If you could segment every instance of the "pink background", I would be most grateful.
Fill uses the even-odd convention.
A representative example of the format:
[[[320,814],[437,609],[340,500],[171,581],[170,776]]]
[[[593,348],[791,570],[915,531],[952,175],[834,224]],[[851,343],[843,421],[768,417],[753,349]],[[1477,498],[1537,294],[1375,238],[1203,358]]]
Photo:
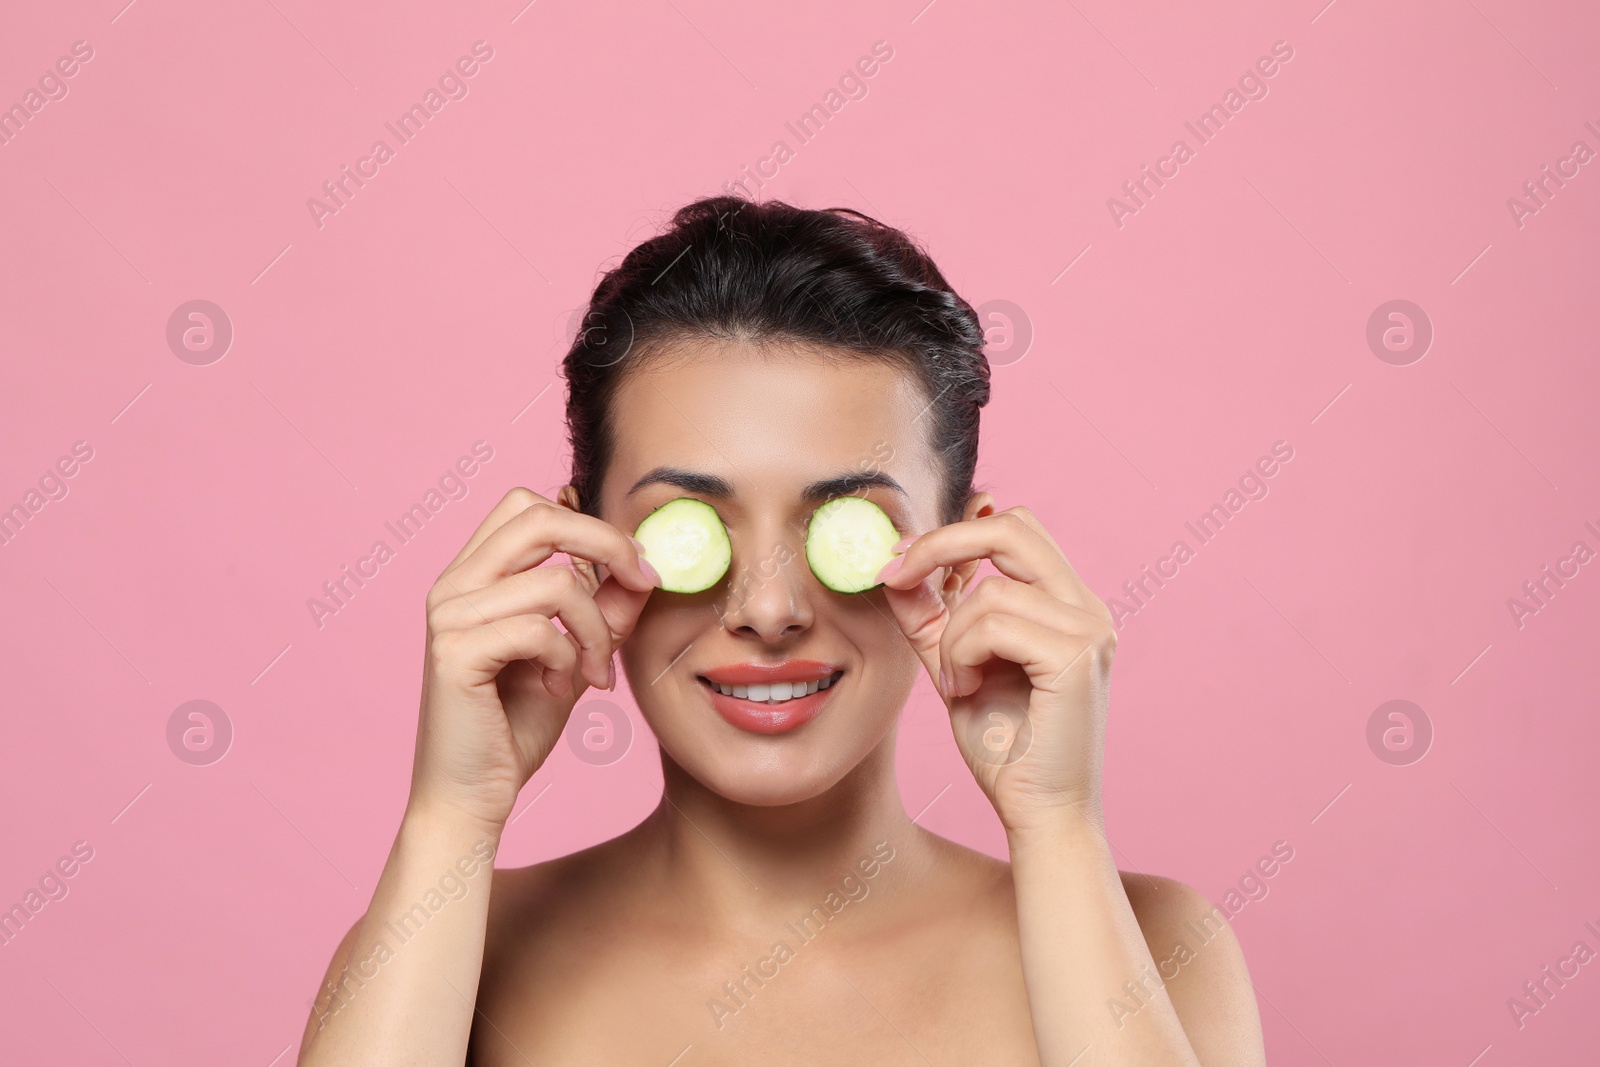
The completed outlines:
[[[1600,150],[1600,14],[1580,3],[1111,4],[827,3],[783,11],[697,0],[606,5],[96,2],[12,5],[0,43],[0,105],[18,101],[80,39],[95,53],[0,152],[4,390],[0,394],[0,508],[16,505],[78,440],[94,455],[0,552],[6,623],[0,906],[15,904],[79,840],[95,855],[0,953],[0,1042],[12,1062],[289,1064],[326,957],[370,896],[405,798],[414,733],[425,589],[495,500],[513,484],[552,494],[566,476],[558,366],[572,313],[607,266],[687,199],[716,191],[785,140],[794,154],[760,193],[808,206],[852,205],[916,234],[967,298],[1021,309],[998,328],[979,479],[1002,503],[1034,508],[1102,598],[1152,564],[1278,440],[1294,458],[1122,628],[1107,757],[1109,827],[1122,867],[1178,876],[1219,900],[1280,839],[1295,855],[1232,921],[1247,953],[1273,1064],[1593,1063],[1600,964],[1588,965],[1519,1029],[1505,1002],[1600,926],[1595,707],[1600,564],[1590,562],[1520,628],[1506,602],[1581,540],[1600,551],[1593,319],[1600,162],[1591,162],[1519,227],[1506,202],[1580,140]],[[563,744],[529,786],[499,862],[521,866],[620,833],[656,803],[655,745],[638,721],[634,746],[614,763],[587,765]],[[901,771],[906,806],[933,830],[997,854],[1004,842],[924,682],[904,714]],[[495,456],[337,615],[314,624],[306,602],[370,545],[479,439]],[[194,298],[220,304],[236,332],[226,356],[204,367],[179,360],[164,338],[169,315]],[[1367,347],[1368,316],[1393,298],[1421,305],[1436,334],[1420,361],[1391,366]],[[1367,719],[1391,698],[1419,704],[1435,731],[1424,760],[1394,766],[1368,748]],[[225,759],[196,767],[168,749],[168,717],[195,698],[220,705],[235,731]],[[480,39],[494,55],[408,145],[383,130]],[[1184,130],[1281,39],[1294,55],[1207,145]],[[894,54],[808,145],[786,129],[881,39]],[[320,228],[305,203],[382,137],[396,155]],[[1182,136],[1196,154],[1120,228],[1106,202]]]

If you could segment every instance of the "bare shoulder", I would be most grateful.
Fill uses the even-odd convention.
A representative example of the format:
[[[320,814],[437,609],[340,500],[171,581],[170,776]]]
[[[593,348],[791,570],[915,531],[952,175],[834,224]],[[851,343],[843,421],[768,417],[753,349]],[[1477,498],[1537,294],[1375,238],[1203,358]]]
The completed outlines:
[[[592,1019],[594,991],[605,988],[628,969],[621,958],[631,951],[647,951],[658,938],[619,936],[651,925],[641,914],[637,880],[626,868],[632,839],[627,834],[566,855],[521,867],[497,867],[493,872],[477,1006],[505,1032],[564,1034],[570,1029],[562,1020]],[[504,1042],[504,1035],[475,1024],[474,1046]]]
[[[1258,1067],[1265,1064],[1260,1025],[1253,987],[1240,945],[1223,910],[1195,888],[1171,878],[1119,870],[1122,883],[1158,972],[1145,978],[1123,998],[1129,1013],[1136,1012],[1157,987],[1165,990],[1201,1063]]]
[[[617,898],[632,881],[616,877],[619,860],[625,860],[631,838],[626,834],[593,846],[552,859],[522,867],[494,869],[488,920],[489,947],[515,952],[519,945],[535,940],[549,947],[553,936],[572,925],[589,926],[581,920],[583,913],[604,913],[617,907]]]

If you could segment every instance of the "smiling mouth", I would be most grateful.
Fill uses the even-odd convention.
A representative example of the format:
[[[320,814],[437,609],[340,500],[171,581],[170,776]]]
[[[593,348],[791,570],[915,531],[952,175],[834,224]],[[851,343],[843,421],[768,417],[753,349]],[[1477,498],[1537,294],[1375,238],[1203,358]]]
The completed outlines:
[[[844,672],[841,668],[824,679],[807,682],[780,682],[765,684],[750,684],[728,685],[716,683],[703,676],[697,676],[697,681],[723,695],[771,706],[781,706],[828,688],[842,678]]]
[[[824,679],[802,682],[757,683],[733,685],[718,684],[703,676],[695,676],[716,713],[728,724],[749,734],[777,735],[796,730],[817,716],[832,698],[832,691],[846,672],[840,668]]]

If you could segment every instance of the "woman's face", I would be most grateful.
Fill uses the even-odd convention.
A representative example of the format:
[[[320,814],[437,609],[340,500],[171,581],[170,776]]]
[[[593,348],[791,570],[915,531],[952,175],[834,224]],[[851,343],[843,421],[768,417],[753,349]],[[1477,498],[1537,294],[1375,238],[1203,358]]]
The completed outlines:
[[[654,591],[620,653],[632,693],[665,753],[704,786],[740,804],[779,805],[812,798],[835,784],[889,737],[921,667],[878,590],[842,595],[824,587],[807,565],[804,540],[808,518],[827,498],[854,493],[879,504],[903,536],[917,535],[938,526],[939,471],[926,439],[928,399],[915,379],[899,367],[855,358],[831,359],[812,350],[710,343],[677,349],[665,363],[645,362],[626,379],[615,399],[616,449],[602,486],[600,516],[630,534],[649,512],[677,497],[700,498],[718,511],[732,543],[732,560],[725,578],[701,594]],[[836,682],[804,702],[816,711],[755,708],[717,696],[704,677],[740,665],[780,665],[809,660],[804,675],[843,671]]]

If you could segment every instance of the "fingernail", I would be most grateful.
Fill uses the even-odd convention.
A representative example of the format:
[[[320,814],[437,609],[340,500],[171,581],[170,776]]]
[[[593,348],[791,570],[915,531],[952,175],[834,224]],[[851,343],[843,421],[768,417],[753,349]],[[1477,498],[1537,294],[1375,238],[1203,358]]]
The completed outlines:
[[[916,534],[902,539],[891,547],[891,550],[897,553],[902,552],[916,539]]]
[[[641,569],[652,582],[655,586],[660,587],[662,583],[662,578],[658,571],[654,568],[652,564],[641,555],[639,561]]]
[[[885,564],[880,570],[875,577],[875,581],[881,583],[898,571],[901,565],[903,556],[896,556]]]
[[[608,661],[608,683],[606,688],[611,691],[614,691],[616,686],[616,673],[614,661]]]
[[[940,667],[938,684],[941,695],[948,695],[949,683],[944,667]]]

